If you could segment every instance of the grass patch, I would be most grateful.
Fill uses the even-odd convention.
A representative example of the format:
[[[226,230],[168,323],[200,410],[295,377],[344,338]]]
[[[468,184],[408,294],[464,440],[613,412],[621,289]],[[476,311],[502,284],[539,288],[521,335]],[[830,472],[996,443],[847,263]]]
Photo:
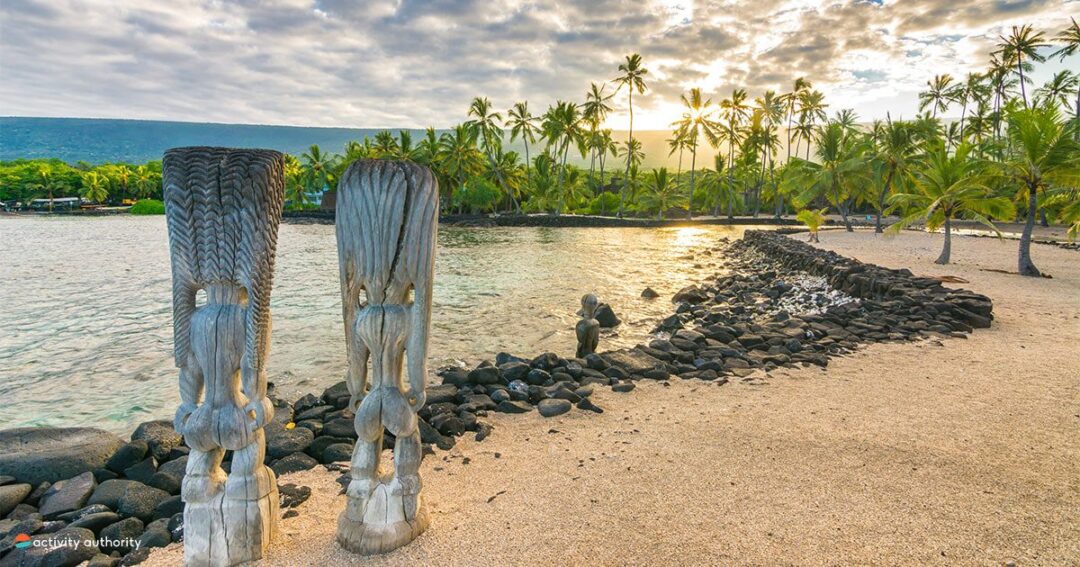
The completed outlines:
[[[130,209],[130,213],[134,215],[158,215],[165,214],[165,207],[162,201],[151,199],[143,199],[136,202]]]

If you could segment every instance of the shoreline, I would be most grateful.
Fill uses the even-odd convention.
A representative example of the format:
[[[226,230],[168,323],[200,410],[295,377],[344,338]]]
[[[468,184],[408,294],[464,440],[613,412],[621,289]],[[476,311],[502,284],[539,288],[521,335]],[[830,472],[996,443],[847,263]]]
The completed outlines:
[[[429,387],[428,405],[421,411],[423,442],[449,452],[467,434],[479,443],[492,434],[492,418],[501,413],[544,415],[544,419],[605,413],[592,399],[594,391],[630,392],[640,383],[665,383],[676,377],[704,385],[723,386],[733,380],[753,385],[775,370],[828,365],[830,359],[859,350],[864,343],[907,341],[929,337],[964,336],[974,328],[990,326],[990,300],[980,295],[944,288],[939,281],[915,278],[907,270],[888,270],[819,251],[803,243],[771,232],[750,231],[745,238],[728,244],[726,238],[706,254],[721,252],[734,272],[679,291],[673,299],[675,313],[657,326],[670,337],[625,350],[608,352],[578,360],[547,353],[530,360],[503,354],[472,369],[443,369],[443,384]],[[318,469],[341,470],[340,460],[348,460],[355,435],[344,382],[327,388],[320,397],[309,394],[292,403],[272,397],[278,413],[267,429],[267,463],[281,477]],[[109,466],[92,470],[96,482],[135,482],[154,493],[154,505],[144,513],[147,540],[162,543],[163,528],[174,541],[183,533],[177,494],[187,453],[167,422],[150,422],[140,427],[130,442],[101,453],[109,456]],[[823,288],[792,286],[782,279],[804,271],[832,284]],[[310,496],[310,490],[282,483],[282,493],[297,506]],[[156,431],[155,445],[135,443],[144,429]],[[899,295],[909,296],[920,309],[909,310],[906,303],[887,299]],[[85,495],[92,503],[101,489],[93,481]],[[118,464],[113,461],[126,452],[138,454]],[[45,495],[49,486],[25,486]],[[792,316],[787,311],[805,309],[807,314]],[[35,514],[23,504],[22,517]],[[764,304],[748,295],[763,294]],[[881,324],[900,325],[887,331]]]

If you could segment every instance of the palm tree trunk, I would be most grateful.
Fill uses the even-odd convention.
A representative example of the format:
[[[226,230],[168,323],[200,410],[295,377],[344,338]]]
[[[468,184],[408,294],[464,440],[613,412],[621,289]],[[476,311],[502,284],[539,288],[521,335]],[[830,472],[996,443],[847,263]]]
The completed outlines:
[[[562,157],[560,170],[558,180],[558,190],[559,200],[556,207],[555,216],[560,216],[562,211],[563,205],[566,199],[563,190],[563,183],[565,170],[566,158],[568,152],[569,142],[568,138],[564,144],[565,147],[562,152],[563,156]]]
[[[530,163],[529,144],[527,138],[523,138],[525,148],[526,158],[526,163],[527,185],[531,187],[531,172]],[[517,215],[522,213],[521,203],[519,201],[517,204]]]
[[[892,167],[888,173],[882,190],[879,197],[878,207],[875,222],[875,233],[879,234],[883,233],[881,222],[886,199],[891,185],[891,180],[895,171]]]
[[[621,218],[623,214],[625,199],[625,193],[629,182],[631,163],[633,156],[633,149],[632,145],[633,139],[633,119],[632,98],[633,84],[628,84],[629,92],[628,90],[629,124],[629,128],[627,148],[627,157],[626,168],[622,188],[620,192],[620,202],[617,217]]]
[[[1027,219],[1021,237],[1019,247],[1018,269],[1019,275],[1039,277],[1041,273],[1033,263],[1030,254],[1031,239],[1037,212],[1037,195],[1036,188],[1029,185],[1029,198]]]
[[[603,153],[600,156],[600,188],[601,216],[606,215],[606,187],[604,179],[604,173],[607,150],[605,148]]]
[[[692,215],[693,195],[695,187],[696,161],[696,152],[697,144],[695,138],[692,150],[692,158],[691,173],[688,205],[687,218],[688,220],[692,219]]]
[[[960,123],[960,142],[963,143],[964,139],[964,126],[966,114],[966,109],[968,100],[965,95],[964,102],[962,109],[962,113]]]
[[[947,212],[946,211],[944,229],[944,245],[941,253],[935,261],[936,264],[943,265],[949,264],[951,251],[951,213]]]
[[[1040,226],[1045,227],[1049,227],[1048,218],[1047,220],[1046,212],[1045,208],[1040,208],[1039,211],[1040,222]]]
[[[1017,56],[1017,63],[1020,79],[1020,85],[1022,96],[1023,102],[1024,100],[1025,109],[1029,108],[1028,102],[1026,96],[1026,89],[1024,83],[1024,77],[1022,65],[1022,57],[1018,51]]]

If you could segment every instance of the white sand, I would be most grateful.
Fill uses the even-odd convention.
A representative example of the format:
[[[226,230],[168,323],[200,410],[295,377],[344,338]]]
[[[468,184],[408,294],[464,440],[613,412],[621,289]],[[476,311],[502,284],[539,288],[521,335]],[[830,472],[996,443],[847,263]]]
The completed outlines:
[[[1034,262],[1055,279],[1030,279],[980,269],[1015,270],[1016,242],[957,237],[953,245],[954,266],[932,265],[941,247],[941,236],[907,232],[889,240],[867,232],[826,232],[820,245],[871,263],[908,268],[921,275],[954,275],[971,281],[963,286],[994,299],[995,324],[965,339],[871,346],[831,363],[826,372],[816,368],[773,372],[764,385],[733,383],[725,386],[675,379],[668,385],[644,381],[629,395],[597,390],[594,400],[608,411],[601,415],[574,412],[558,418],[494,415],[495,432],[482,444],[464,437],[454,450],[425,458],[422,474],[432,513],[432,527],[410,546],[378,558],[361,558],[340,550],[333,541],[337,515],[345,505],[332,474],[320,469],[281,479],[313,487],[314,494],[294,518],[282,520],[283,533],[262,565],[721,564],[1074,564],[1080,559],[1080,253],[1039,245],[1034,247]],[[177,545],[153,552],[148,565],[179,565],[183,550]]]

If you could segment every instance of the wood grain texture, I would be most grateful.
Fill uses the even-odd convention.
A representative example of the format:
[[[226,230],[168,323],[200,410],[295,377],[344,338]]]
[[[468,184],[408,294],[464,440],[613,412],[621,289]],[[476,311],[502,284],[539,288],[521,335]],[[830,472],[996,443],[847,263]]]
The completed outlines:
[[[271,329],[269,306],[278,228],[284,201],[284,155],[274,151],[194,147],[169,150],[163,158],[164,195],[172,264],[175,362],[179,369],[181,401],[173,424],[191,449],[181,492],[185,507],[185,565],[237,565],[261,558],[277,528],[278,498],[274,473],[264,465],[266,443],[262,427],[273,418],[273,407],[268,398],[265,367]],[[231,471],[227,476],[220,466],[226,449],[233,451]],[[198,291],[205,292],[205,304],[195,304]]]
[[[339,518],[337,540],[344,548],[363,554],[383,553],[409,543],[425,530],[429,520],[423,504],[419,468],[421,453],[417,411],[424,406],[438,202],[438,184],[428,169],[410,162],[363,160],[352,163],[339,182],[336,207],[336,224],[344,321],[348,358],[347,383],[351,394],[358,437],[352,460],[347,508]],[[393,471],[381,471],[380,460],[384,428],[395,436]]]

